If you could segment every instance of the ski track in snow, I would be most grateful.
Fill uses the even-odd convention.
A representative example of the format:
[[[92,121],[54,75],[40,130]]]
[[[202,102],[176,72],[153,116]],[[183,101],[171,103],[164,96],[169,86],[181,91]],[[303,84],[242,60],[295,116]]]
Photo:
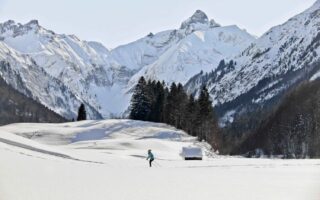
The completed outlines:
[[[102,162],[97,162],[85,160],[77,159],[64,154],[54,152],[41,149],[30,146],[23,144],[8,140],[1,138],[0,137],[0,142],[13,146],[18,147],[32,151],[33,151],[49,155],[59,157],[64,159],[68,159],[78,161],[87,162],[103,164]],[[33,155],[27,154],[20,152],[21,154],[31,156]]]

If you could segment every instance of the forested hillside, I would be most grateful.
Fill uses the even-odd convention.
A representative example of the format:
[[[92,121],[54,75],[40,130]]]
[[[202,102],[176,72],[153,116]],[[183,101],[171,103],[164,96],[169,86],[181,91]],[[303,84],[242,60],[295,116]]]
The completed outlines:
[[[235,154],[239,154],[247,153],[248,156],[259,154],[263,152],[256,149],[261,149],[266,155],[282,155],[287,158],[299,158],[312,157],[310,158],[320,157],[320,80],[304,83],[286,96],[283,101],[273,114],[270,115],[256,132],[250,136],[237,148],[232,152]]]
[[[0,79],[0,125],[12,123],[23,122],[65,122],[66,120],[62,117],[50,110],[45,107],[39,103],[27,97],[15,90],[10,86],[1,78]]]

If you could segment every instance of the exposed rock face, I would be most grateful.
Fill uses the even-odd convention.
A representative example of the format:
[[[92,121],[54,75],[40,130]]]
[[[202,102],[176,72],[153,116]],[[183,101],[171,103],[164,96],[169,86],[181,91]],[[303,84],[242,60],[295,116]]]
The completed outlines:
[[[192,16],[182,23],[180,29],[184,29],[193,24],[198,24],[196,23],[204,24],[208,24],[209,22],[209,20],[207,16],[203,11],[199,10],[197,10]]]

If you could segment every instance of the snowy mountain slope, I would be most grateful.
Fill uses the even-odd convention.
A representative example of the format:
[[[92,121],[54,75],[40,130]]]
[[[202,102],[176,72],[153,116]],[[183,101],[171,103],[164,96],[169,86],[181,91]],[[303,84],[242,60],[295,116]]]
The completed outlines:
[[[308,80],[319,70],[320,36],[319,30],[320,16],[320,4],[318,0],[311,8],[300,14],[292,18],[284,24],[274,27],[258,39],[249,47],[238,55],[232,58],[233,62],[232,70],[224,72],[220,70],[213,71],[209,76],[205,74],[192,78],[186,86],[187,90],[191,92],[196,92],[202,84],[206,84],[210,91],[215,105],[217,105],[221,116],[231,111],[235,114],[248,111],[252,108],[272,104],[285,92],[290,88],[303,81]]]
[[[154,62],[158,59],[160,55],[164,53],[170,46],[178,40],[176,37],[174,30],[165,31],[155,34],[151,33],[147,36],[134,42],[124,45],[118,47],[114,49],[110,52],[112,56],[117,62],[126,67],[137,71],[141,69],[141,68]]]
[[[191,77],[202,70],[207,71],[214,69],[220,60],[231,56],[240,52],[250,45],[255,39],[253,36],[235,26],[228,26],[222,27],[213,20],[209,21],[208,16],[198,9],[190,18],[183,22],[179,29],[166,31],[155,34],[150,33],[149,35],[137,41],[114,49],[111,53],[115,59],[124,66],[139,70],[131,79],[129,83],[129,88],[136,83],[141,76],[145,76],[148,79],[164,81],[171,84],[172,81],[185,83]]]
[[[252,36],[235,26],[216,27],[212,28],[208,24],[206,28],[201,26],[202,29],[198,30],[194,30],[176,43],[175,45],[171,47],[164,53],[153,63],[145,67],[132,77],[129,83],[130,85],[138,80],[142,75],[148,79],[157,80],[163,80],[168,83],[175,82],[180,82],[184,84],[194,75],[202,71],[208,72],[215,69],[218,64],[221,60],[232,56],[244,50],[254,40]],[[179,30],[178,32],[187,31],[189,30]]]
[[[83,102],[87,105],[89,117],[98,118],[102,116],[89,104],[79,98],[74,94],[61,82],[48,74],[33,61],[29,56],[23,55],[9,47],[7,45],[0,41],[0,68],[1,66],[0,76],[11,86],[23,94],[35,100],[59,114],[70,119],[76,116],[79,105]]]
[[[236,194],[237,199],[288,199],[297,200],[304,199],[317,200],[320,194],[318,188],[320,184],[319,177],[319,160],[247,159],[242,158],[217,156],[209,157],[205,156],[203,161],[184,161],[179,155],[183,146],[197,146],[202,144],[195,144],[193,138],[180,131],[166,125],[128,120],[105,120],[103,121],[87,121],[59,124],[14,124],[0,127],[0,161],[1,165],[0,176],[0,192],[2,200],[21,200],[92,199],[129,199],[133,200],[162,199],[205,199],[211,199],[232,200]],[[146,158],[146,152],[151,147],[156,158],[152,168],[149,168]],[[78,140],[71,143],[78,135]],[[233,188],[233,192],[229,193],[231,187]]]
[[[107,117],[110,113],[109,109],[113,106],[106,107],[105,101],[107,100],[103,94],[115,90],[120,93],[121,86],[127,83],[128,79],[132,76],[132,71],[122,67],[118,64],[110,57],[109,52],[102,44],[95,42],[90,42],[82,41],[73,35],[57,34],[40,26],[36,20],[33,20],[28,23],[23,25],[10,20],[0,25],[0,37],[3,42],[20,53],[30,56],[35,62],[39,66],[47,73],[53,77],[59,80],[69,88],[76,95],[84,101],[88,102],[90,106],[99,111],[103,115]]]

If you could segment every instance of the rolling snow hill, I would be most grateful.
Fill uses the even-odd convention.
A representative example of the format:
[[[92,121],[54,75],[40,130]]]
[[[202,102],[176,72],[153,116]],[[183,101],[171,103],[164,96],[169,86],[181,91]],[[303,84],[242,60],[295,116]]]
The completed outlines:
[[[205,143],[200,143],[183,132],[163,124],[152,123],[128,120],[105,120],[103,121],[87,121],[58,124],[13,124],[0,127],[0,178],[0,195],[2,200],[34,200],[103,199],[129,199],[133,200],[162,199],[218,199],[222,200],[241,199],[279,200],[286,199],[299,200],[303,199],[317,200],[320,194],[318,189],[320,185],[320,160],[249,159],[219,156],[209,150],[209,146]],[[181,149],[186,146],[199,146],[205,151],[204,161],[184,161],[180,156]],[[149,168],[146,158],[146,149],[152,149],[156,159],[153,167]]]

